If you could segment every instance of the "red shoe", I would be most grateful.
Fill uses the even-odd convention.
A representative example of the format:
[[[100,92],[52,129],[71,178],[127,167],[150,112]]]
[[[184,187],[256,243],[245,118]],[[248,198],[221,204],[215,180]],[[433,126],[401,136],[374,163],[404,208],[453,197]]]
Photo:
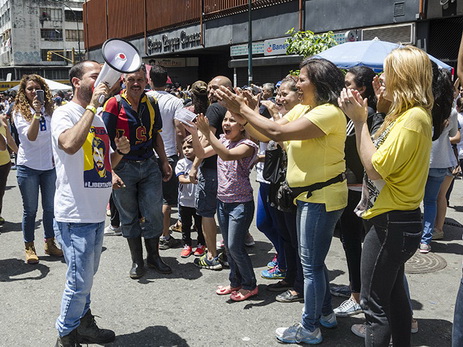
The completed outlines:
[[[188,245],[185,245],[182,250],[180,255],[181,255],[182,258],[187,258],[191,255],[193,251],[192,252],[192,247]]]
[[[194,256],[201,256],[205,253],[206,247],[204,245],[200,244],[198,244],[196,250],[194,252]]]
[[[230,298],[231,300],[236,301],[243,301],[249,298],[258,294],[258,288],[257,286],[252,290],[246,290],[242,289],[233,293],[231,293]]]
[[[218,295],[225,295],[230,294],[237,291],[241,289],[241,286],[233,288],[232,287],[228,285],[229,286],[218,286],[218,290],[217,288],[216,293]]]

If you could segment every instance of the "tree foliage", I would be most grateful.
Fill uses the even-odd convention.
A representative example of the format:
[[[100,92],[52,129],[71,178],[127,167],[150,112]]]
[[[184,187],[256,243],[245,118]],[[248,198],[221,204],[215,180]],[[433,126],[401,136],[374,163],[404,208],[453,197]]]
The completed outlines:
[[[286,33],[292,36],[284,42],[289,45],[286,50],[286,54],[296,54],[301,55],[305,57],[309,57],[317,54],[333,46],[338,45],[334,37],[334,33],[331,31],[321,34],[315,34],[311,30],[303,31],[297,31],[293,28]]]

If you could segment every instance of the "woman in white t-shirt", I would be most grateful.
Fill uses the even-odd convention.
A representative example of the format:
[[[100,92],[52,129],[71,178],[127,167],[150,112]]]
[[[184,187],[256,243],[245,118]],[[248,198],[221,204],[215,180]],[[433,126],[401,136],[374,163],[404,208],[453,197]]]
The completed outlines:
[[[56,245],[54,239],[53,221],[54,217],[54,197],[56,176],[52,152],[50,123],[53,110],[52,96],[44,79],[38,75],[33,74],[24,76],[21,80],[13,111],[14,122],[18,131],[20,142],[17,161],[17,179],[23,202],[23,213],[22,228],[25,245],[26,263],[35,264],[39,262],[34,245],[34,234],[38,201],[39,187],[41,192],[43,215],[42,219],[43,223],[45,243],[45,253],[54,256],[63,256],[62,252]],[[40,90],[44,92],[36,92]]]

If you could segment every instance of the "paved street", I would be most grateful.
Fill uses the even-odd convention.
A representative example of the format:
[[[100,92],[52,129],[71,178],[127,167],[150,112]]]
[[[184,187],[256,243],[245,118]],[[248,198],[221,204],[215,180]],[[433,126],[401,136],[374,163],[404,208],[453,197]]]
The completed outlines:
[[[227,284],[228,270],[218,271],[200,270],[193,265],[193,257],[183,259],[179,257],[180,249],[161,251],[166,261],[175,271],[170,275],[161,275],[150,269],[141,280],[132,280],[127,276],[131,262],[127,245],[123,237],[106,237],[99,271],[95,278],[92,295],[92,312],[101,317],[96,320],[101,327],[110,328],[116,332],[117,340],[109,346],[277,346],[273,331],[278,327],[291,325],[300,319],[302,303],[276,303],[274,294],[264,288],[273,281],[260,278],[260,273],[273,256],[271,243],[253,226],[251,231],[257,244],[249,249],[257,276],[260,293],[255,299],[236,303],[215,294],[216,286]],[[64,284],[65,264],[61,261],[44,255],[41,224],[36,231],[36,247],[41,260],[39,265],[28,265],[24,263],[23,244],[21,232],[22,203],[16,181],[16,172],[12,171],[9,178],[2,216],[7,220],[0,236],[0,346],[29,347],[53,346],[56,339],[55,320],[58,314]],[[431,273],[407,275],[409,281],[415,316],[419,322],[419,333],[412,336],[412,346],[450,346],[453,311],[457,288],[460,280],[463,249],[461,240],[463,217],[463,181],[458,180],[455,184],[445,228],[445,240],[432,243],[433,251],[445,260],[447,267]],[[323,329],[324,346],[362,346],[363,340],[350,333],[351,324],[362,322],[362,314],[351,318],[338,319],[338,328],[333,330]],[[334,238],[327,262],[332,282],[338,284],[348,284],[345,256],[339,238]],[[411,268],[422,272],[423,268],[442,264],[438,257],[418,255],[413,258]],[[337,306],[344,299],[333,297],[333,305]]]

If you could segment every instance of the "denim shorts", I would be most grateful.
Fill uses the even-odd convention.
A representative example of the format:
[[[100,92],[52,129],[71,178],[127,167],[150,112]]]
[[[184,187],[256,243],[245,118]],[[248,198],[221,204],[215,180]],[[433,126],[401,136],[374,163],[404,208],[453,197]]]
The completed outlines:
[[[167,205],[172,207],[176,207],[178,203],[178,178],[175,173],[175,168],[179,159],[177,155],[168,157],[168,162],[172,169],[172,175],[170,180],[166,182],[162,182],[163,201],[163,205]],[[158,164],[160,169],[162,166],[160,160],[158,158]]]
[[[217,169],[200,168],[198,175],[198,183],[196,189],[196,202],[197,214],[202,217],[213,218],[216,212],[217,206]]]

